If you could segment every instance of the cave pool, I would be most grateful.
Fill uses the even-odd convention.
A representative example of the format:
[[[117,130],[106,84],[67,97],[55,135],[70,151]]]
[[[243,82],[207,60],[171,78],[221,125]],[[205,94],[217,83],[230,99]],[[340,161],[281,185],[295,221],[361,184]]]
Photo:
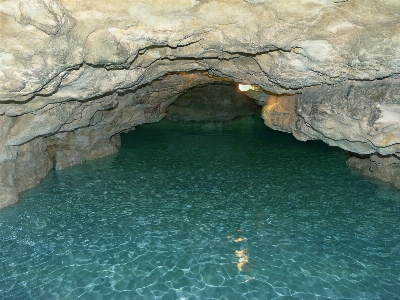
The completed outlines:
[[[23,194],[21,201],[0,211],[0,299],[278,299],[400,299],[400,192],[388,186],[368,180],[346,167],[347,153],[318,141],[299,142],[289,134],[273,131],[266,127],[258,116],[231,123],[174,123],[167,120],[142,126],[122,137],[122,148],[118,154],[89,162],[61,171],[52,171],[40,186]]]

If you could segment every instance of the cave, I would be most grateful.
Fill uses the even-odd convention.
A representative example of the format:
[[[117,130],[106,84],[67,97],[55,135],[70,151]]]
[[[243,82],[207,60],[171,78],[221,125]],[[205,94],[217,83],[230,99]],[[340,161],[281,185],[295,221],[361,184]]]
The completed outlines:
[[[124,146],[135,136],[139,139],[166,126],[166,136],[175,137],[175,130],[194,130],[200,141],[207,130],[224,141],[224,133],[237,133],[239,137],[268,134],[271,141],[281,142],[281,157],[294,156],[302,151],[322,151],[327,156],[318,156],[317,167],[285,188],[291,201],[265,204],[280,207],[270,219],[261,202],[254,206],[260,214],[244,212],[243,220],[257,214],[263,221],[257,221],[263,236],[270,236],[272,244],[265,245],[274,254],[269,262],[267,253],[250,249],[250,226],[237,224],[227,233],[234,269],[239,274],[209,275],[226,269],[208,265],[208,259],[219,256],[207,245],[207,259],[199,266],[203,284],[195,289],[193,282],[178,287],[164,282],[151,291],[139,286],[122,285],[117,288],[118,261],[116,251],[108,252],[114,259],[102,273],[85,285],[76,285],[57,295],[61,283],[45,292],[36,287],[30,293],[29,281],[21,279],[27,271],[12,275],[14,260],[2,257],[7,263],[7,278],[0,281],[0,298],[92,297],[81,289],[104,288],[114,296],[166,299],[212,299],[225,296],[264,299],[271,297],[306,297],[395,298],[400,294],[397,213],[400,184],[400,2],[393,0],[379,0],[367,3],[360,0],[291,1],[259,0],[122,1],[118,2],[75,0],[4,0],[0,6],[0,212],[6,221],[0,221],[4,244],[20,247],[18,259],[25,260],[24,251],[39,251],[35,241],[29,234],[48,232],[56,236],[37,244],[51,252],[51,239],[59,241],[62,228],[47,228],[45,220],[31,222],[29,210],[21,210],[26,222],[18,229],[11,230],[11,221],[24,205],[35,211],[26,197],[39,191],[59,174],[69,174],[108,163],[126,153]],[[314,190],[336,184],[336,179],[348,187],[330,191],[331,195],[348,194],[345,198],[327,200],[324,195],[313,202],[301,202],[291,190],[298,185],[303,187],[313,180]],[[162,265],[153,261],[153,267],[123,264],[143,273],[149,285],[155,286],[164,273],[160,273],[151,280],[146,277],[157,268],[177,271],[176,276],[188,282],[190,267],[170,265],[164,257]],[[345,217],[348,235],[326,226],[324,222],[341,223],[332,216],[324,218],[322,207],[334,215],[339,209]],[[288,274],[288,266],[297,256],[285,256],[295,245],[302,263],[308,255],[314,255],[321,260],[296,265]],[[296,229],[280,231],[267,225],[279,223],[279,214],[287,221],[286,209],[291,217],[301,223],[281,223]],[[355,186],[364,187],[361,193],[373,214],[357,211],[363,202],[356,197]],[[139,248],[125,253],[129,259],[148,249],[144,238],[134,244]],[[228,202],[209,204],[216,213],[230,212]],[[91,174],[78,173],[83,186],[96,186]],[[334,168],[335,180],[327,181],[328,173],[315,177],[330,163]],[[323,259],[336,261],[326,273],[318,272]],[[188,222],[188,229],[214,234],[202,225]],[[222,251],[221,237],[210,240],[200,234],[197,239],[202,238]],[[154,213],[146,207],[144,216],[135,215],[139,225]],[[322,206],[313,214],[302,205],[313,205],[316,201]],[[295,288],[286,281],[289,273],[299,280]],[[349,261],[332,259],[339,253],[349,253]],[[370,262],[366,256],[379,262],[370,269],[359,266]],[[345,287],[344,281],[351,281],[354,285],[338,290],[335,280]],[[70,264],[84,264],[84,256],[71,259]],[[306,290],[300,290],[301,281],[313,281]],[[216,181],[215,188],[226,183],[211,174]],[[363,217],[381,225],[373,228]],[[270,161],[279,169],[279,156]],[[255,288],[268,282],[272,288]],[[104,246],[111,241],[104,232]],[[364,290],[354,282],[361,282],[368,287]],[[19,236],[18,242],[11,244],[12,236]],[[352,245],[352,239],[361,241],[358,246]],[[362,252],[364,261],[354,258]],[[216,150],[209,157],[219,157]],[[353,222],[350,210],[356,215]],[[308,250],[301,254],[301,246]],[[365,252],[353,247],[364,247]],[[82,211],[88,210],[77,203]],[[232,283],[235,277],[240,284]]]

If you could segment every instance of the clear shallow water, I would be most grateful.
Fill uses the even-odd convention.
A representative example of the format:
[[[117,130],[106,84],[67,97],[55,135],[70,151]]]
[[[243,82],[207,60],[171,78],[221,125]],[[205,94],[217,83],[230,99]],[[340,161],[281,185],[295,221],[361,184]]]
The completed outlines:
[[[177,124],[166,121],[141,127],[123,137],[123,147],[117,155],[83,164],[66,170],[52,172],[39,187],[26,193],[20,203],[0,211],[0,299],[400,299],[400,193],[394,189],[373,183],[350,171],[345,164],[346,153],[318,142],[298,143],[291,135],[272,131],[265,127],[259,118],[256,123],[224,126]],[[239,271],[237,264],[240,258],[235,255],[235,250],[247,250],[248,263]]]

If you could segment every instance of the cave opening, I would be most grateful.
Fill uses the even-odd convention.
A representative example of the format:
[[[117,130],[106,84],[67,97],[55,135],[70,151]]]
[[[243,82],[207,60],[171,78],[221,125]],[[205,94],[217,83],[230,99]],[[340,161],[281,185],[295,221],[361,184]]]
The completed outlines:
[[[261,114],[261,105],[245,94],[240,92],[237,84],[227,83],[223,84],[219,83],[214,83],[201,86],[197,86],[185,92],[172,103],[168,108],[166,112],[166,118],[176,121],[187,122],[224,122],[247,117],[256,114]]]
[[[50,298],[55,295],[61,298],[102,298],[219,299],[222,295],[230,299],[237,299],[243,296],[261,299],[297,294],[300,299],[314,296],[358,298],[361,288],[367,297],[378,294],[391,299],[397,292],[397,280],[400,269],[392,260],[399,259],[398,238],[392,234],[398,230],[400,202],[399,193],[392,188],[374,183],[351,171],[346,165],[347,152],[319,141],[299,142],[290,134],[268,128],[261,117],[260,107],[237,91],[237,86],[216,84],[194,87],[176,99],[162,120],[140,126],[132,131],[121,134],[121,148],[117,153],[100,159],[86,161],[69,168],[51,171],[41,185],[24,193],[23,200],[0,211],[2,277],[0,281],[0,298]],[[231,93],[238,93],[237,105],[232,105]],[[281,109],[269,109],[277,114],[275,118],[282,118]],[[277,99],[274,95],[269,104],[276,108]],[[211,102],[215,104],[212,115],[207,108]],[[282,98],[290,104],[290,98]]]

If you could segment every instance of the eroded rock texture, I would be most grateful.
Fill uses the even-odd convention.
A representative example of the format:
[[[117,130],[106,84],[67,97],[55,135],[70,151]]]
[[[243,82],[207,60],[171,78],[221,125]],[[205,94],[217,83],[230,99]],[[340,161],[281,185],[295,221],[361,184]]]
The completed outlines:
[[[0,4],[0,207],[16,201],[18,192],[36,185],[51,167],[62,168],[118,151],[119,133],[144,123],[157,121],[165,115],[169,105],[190,88],[217,82],[231,82],[252,84],[257,88],[246,93],[264,106],[263,115],[269,127],[293,133],[299,140],[318,139],[358,154],[388,156],[400,153],[398,126],[400,115],[399,89],[400,59],[400,2],[396,0],[351,1],[321,0],[228,0],[224,1],[192,0],[153,1],[135,0],[108,1],[94,0],[3,0]]]
[[[366,176],[386,182],[400,189],[400,159],[395,155],[388,155],[386,156],[378,154],[368,155],[358,155],[353,153],[348,161],[348,165],[356,169]]]

